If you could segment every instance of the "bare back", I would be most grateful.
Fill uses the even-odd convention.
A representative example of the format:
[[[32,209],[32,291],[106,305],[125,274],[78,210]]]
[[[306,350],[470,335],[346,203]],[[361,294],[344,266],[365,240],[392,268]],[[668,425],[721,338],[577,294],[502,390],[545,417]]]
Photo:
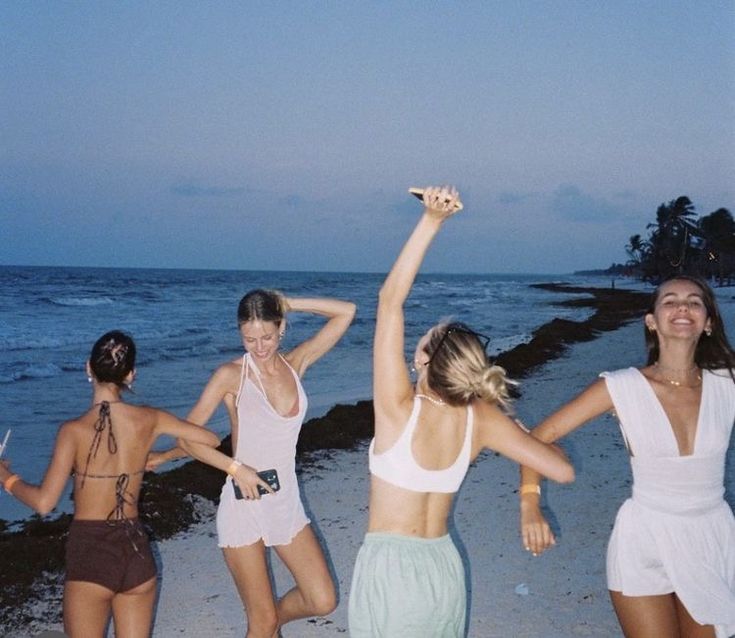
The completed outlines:
[[[103,430],[100,423],[102,406],[94,405],[86,414],[75,420],[65,423],[61,428],[69,431],[75,442],[74,479],[75,519],[104,520],[118,505],[116,493],[123,487],[125,496],[122,512],[127,519],[138,515],[137,505],[146,459],[155,439],[156,409],[134,406],[119,402],[109,402],[109,418]],[[126,483],[120,486],[118,481]]]
[[[376,437],[373,444],[373,462],[386,452],[391,453],[395,446],[400,446],[402,437],[410,435],[410,441],[405,441],[410,458],[406,459],[408,465],[414,464],[419,471],[440,472],[447,470],[457,463],[470,432],[468,432],[468,407],[437,406],[425,401],[419,401],[420,409],[415,415],[416,409],[404,411],[403,425],[383,423],[381,428],[376,428]],[[423,491],[421,485],[401,486],[373,474],[371,478],[369,531],[382,531],[431,538],[447,534],[447,523],[456,491],[446,492]],[[415,426],[412,432],[406,432],[411,426],[415,417]],[[461,468],[462,478],[466,470],[466,465]]]

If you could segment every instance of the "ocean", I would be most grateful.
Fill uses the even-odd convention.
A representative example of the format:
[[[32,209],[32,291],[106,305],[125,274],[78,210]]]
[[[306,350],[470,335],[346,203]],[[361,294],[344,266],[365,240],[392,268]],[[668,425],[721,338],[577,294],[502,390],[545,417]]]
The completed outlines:
[[[320,416],[336,403],[351,403],[371,396],[371,351],[377,294],[385,274],[347,273],[84,268],[0,266],[0,404],[3,412],[0,435],[12,427],[6,458],[12,461],[12,468],[30,482],[40,482],[52,451],[58,424],[87,410],[91,397],[84,366],[93,342],[106,331],[120,328],[133,336],[138,347],[137,378],[129,401],[163,408],[184,417],[217,366],[242,354],[236,319],[237,304],[244,293],[253,288],[276,288],[291,296],[330,296],[353,301],[359,306],[356,319],[341,342],[307,372],[304,381],[310,404],[307,418]],[[532,331],[555,317],[584,321],[591,311],[584,309],[563,309],[550,303],[570,296],[528,287],[533,283],[560,281],[583,285],[610,286],[609,278],[549,275],[492,275],[421,274],[406,305],[406,355],[409,362],[419,336],[440,319],[458,319],[491,337],[489,352],[498,353],[530,339]],[[285,349],[316,331],[321,319],[295,312],[289,316]],[[33,511],[3,493],[0,497],[0,519],[13,521],[28,518]],[[217,412],[207,426],[224,436],[230,429],[223,411]],[[67,493],[56,511],[71,511]],[[170,446],[172,441],[160,440],[158,450]]]

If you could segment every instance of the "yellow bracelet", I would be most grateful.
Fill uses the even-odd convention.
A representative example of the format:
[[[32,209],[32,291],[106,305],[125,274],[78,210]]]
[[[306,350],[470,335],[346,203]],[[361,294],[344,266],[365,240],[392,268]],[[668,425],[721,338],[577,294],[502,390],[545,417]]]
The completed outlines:
[[[4,481],[3,486],[7,493],[12,494],[11,490],[15,483],[22,479],[18,474],[13,474]]]
[[[238,468],[242,466],[242,463],[235,459],[234,459],[231,464],[227,467],[226,473],[231,476],[234,476]]]
[[[541,488],[539,484],[523,484],[520,489],[520,495],[531,494],[536,494],[541,495]]]

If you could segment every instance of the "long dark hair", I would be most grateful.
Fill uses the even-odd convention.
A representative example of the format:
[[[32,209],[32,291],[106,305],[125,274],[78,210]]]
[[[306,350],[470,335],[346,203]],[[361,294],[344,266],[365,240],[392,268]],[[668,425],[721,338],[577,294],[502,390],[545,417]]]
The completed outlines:
[[[132,338],[123,332],[116,329],[105,334],[96,341],[92,348],[89,360],[91,370],[97,380],[104,383],[113,383],[122,388],[127,388],[125,380],[128,375],[135,367],[136,347]]]
[[[663,285],[672,281],[685,281],[693,283],[701,290],[702,298],[710,324],[711,331],[709,335],[702,333],[695,349],[695,362],[698,367],[709,370],[727,369],[735,382],[735,353],[730,345],[726,335],[723,321],[713,292],[709,285],[702,279],[688,275],[674,275],[660,284],[653,293],[650,305],[647,314],[653,314]],[[645,326],[644,331],[646,345],[648,353],[647,365],[651,365],[658,361],[660,354],[658,339],[656,333]]]

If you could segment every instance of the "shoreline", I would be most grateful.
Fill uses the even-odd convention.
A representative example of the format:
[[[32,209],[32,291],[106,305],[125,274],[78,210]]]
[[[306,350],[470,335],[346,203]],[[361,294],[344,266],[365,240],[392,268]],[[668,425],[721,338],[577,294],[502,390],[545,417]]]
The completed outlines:
[[[9,532],[6,520],[0,522],[0,570],[12,584],[0,590],[0,628],[18,628],[33,623],[51,624],[59,620],[61,612],[61,574],[63,570],[63,548],[71,514],[63,514],[47,521],[35,516],[23,523],[18,531]],[[512,378],[523,379],[544,364],[561,356],[572,344],[593,340],[604,332],[614,330],[644,315],[650,297],[648,293],[628,290],[581,287],[555,283],[532,286],[560,293],[586,294],[586,297],[552,302],[553,305],[594,308],[595,312],[583,322],[555,319],[537,328],[530,341],[498,355],[495,362],[504,367]],[[222,485],[221,472],[194,460],[165,472],[147,474],[140,500],[140,514],[154,541],[162,541],[189,529],[201,520],[198,504],[202,498],[215,504]],[[356,449],[372,436],[373,421],[372,402],[366,399],[350,405],[340,404],[333,407],[324,416],[311,419],[304,424],[297,447],[297,472],[323,469],[321,463],[337,450]],[[30,604],[44,600],[43,610],[27,611]],[[219,447],[227,454],[230,449],[229,435]]]

